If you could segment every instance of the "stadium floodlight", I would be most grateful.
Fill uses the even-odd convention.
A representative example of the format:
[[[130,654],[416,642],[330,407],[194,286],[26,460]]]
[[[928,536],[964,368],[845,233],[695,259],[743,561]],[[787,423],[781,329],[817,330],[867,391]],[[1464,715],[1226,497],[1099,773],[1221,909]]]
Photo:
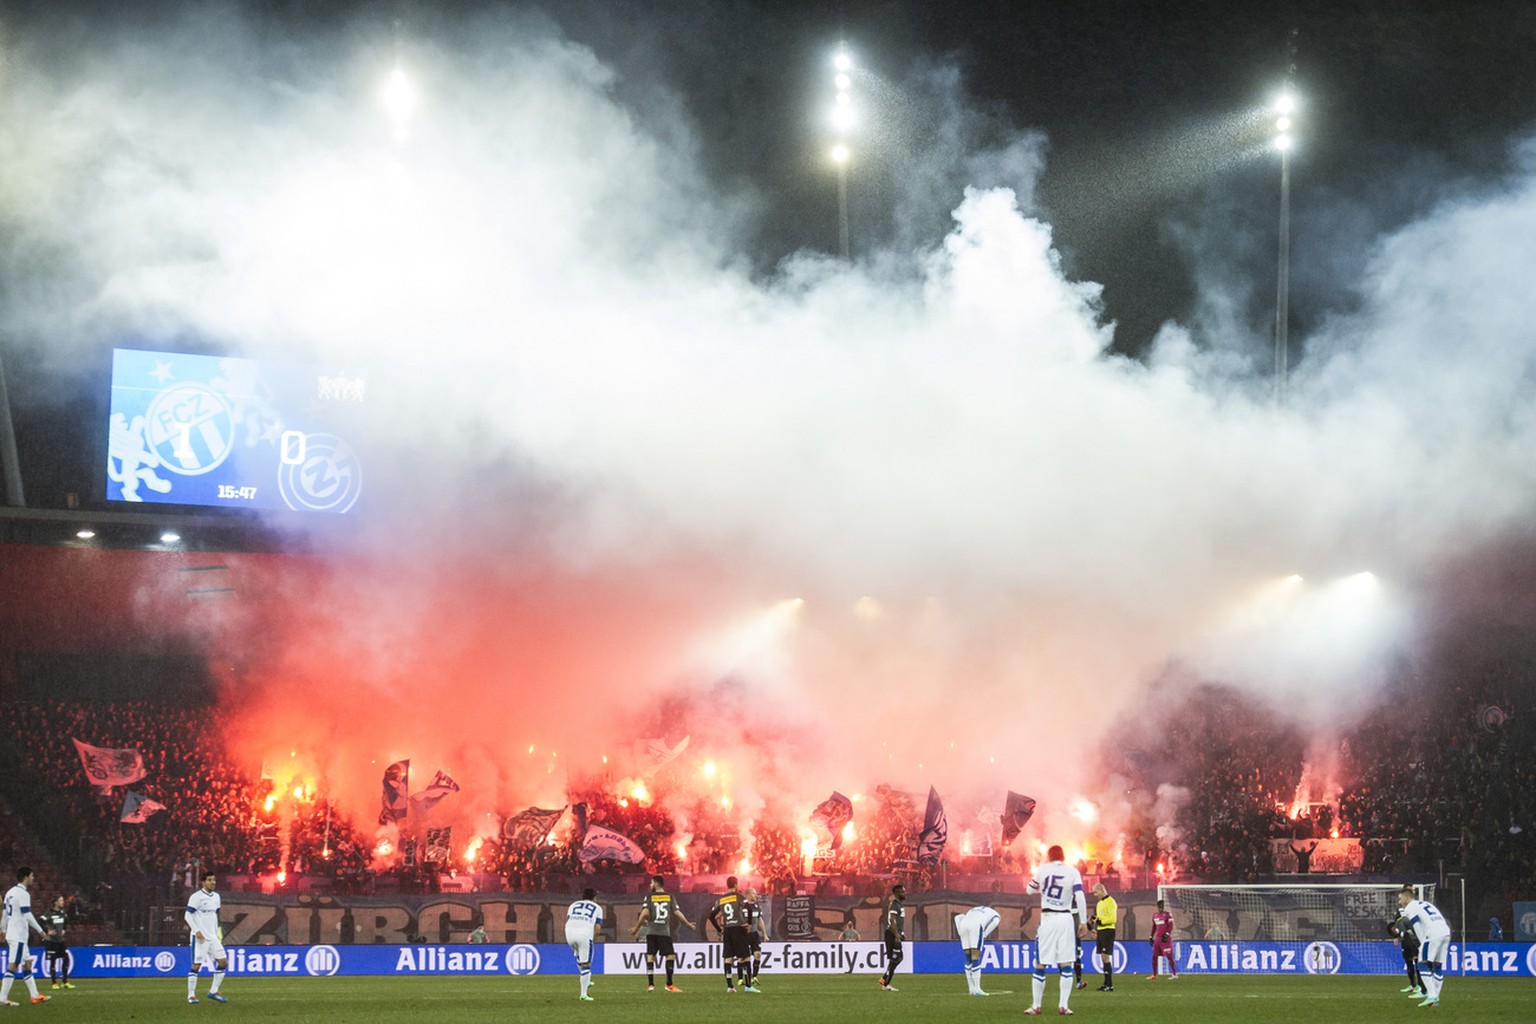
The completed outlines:
[[[160,536],[160,542],[169,545],[179,543],[181,539],[180,535],[172,531],[165,531]]]
[[[851,154],[849,149],[845,144],[839,143],[833,146],[830,152],[830,156],[834,163],[841,165],[846,163],[850,158]]]
[[[1275,111],[1279,114],[1284,115],[1288,115],[1295,112],[1296,108],[1296,99],[1294,93],[1288,90],[1280,94],[1275,103]]]
[[[403,69],[398,64],[389,75],[383,93],[384,106],[394,125],[396,142],[403,142],[407,137],[410,120],[418,106],[418,97],[415,88]]]
[[[76,537],[82,540],[88,540],[92,539],[96,536],[95,531],[88,529],[77,530]]]
[[[839,72],[845,73],[851,70],[853,66],[853,61],[845,45],[840,45],[834,56],[833,61],[835,69]]]

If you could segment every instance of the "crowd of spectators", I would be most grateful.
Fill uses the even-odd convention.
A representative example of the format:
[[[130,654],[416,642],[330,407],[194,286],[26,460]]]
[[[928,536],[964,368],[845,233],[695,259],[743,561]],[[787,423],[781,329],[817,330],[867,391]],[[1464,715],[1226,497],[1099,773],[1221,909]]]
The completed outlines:
[[[1176,872],[1203,881],[1249,881],[1277,874],[1276,846],[1311,851],[1316,840],[1332,837],[1359,841],[1365,874],[1463,874],[1486,895],[1486,905],[1495,908],[1536,894],[1536,742],[1536,722],[1515,708],[1521,698],[1498,689],[1454,685],[1384,703],[1336,736],[1327,752],[1333,771],[1324,792],[1301,804],[1306,757],[1318,754],[1316,743],[1264,704],[1229,690],[1204,686],[1165,710],[1151,744],[1143,744],[1113,764],[1141,790],[1143,808],[1162,805],[1143,822],[1142,835],[1156,835],[1147,845]]]
[[[883,788],[871,796],[849,837],[834,846],[826,833],[786,813],[760,815],[744,825],[720,802],[623,796],[597,784],[568,794],[579,822],[613,830],[633,841],[645,854],[641,863],[584,860],[574,810],[551,835],[534,845],[488,837],[473,865],[379,856],[370,811],[331,805],[322,793],[272,809],[272,781],[236,762],[206,725],[207,710],[151,702],[0,703],[0,721],[18,741],[3,755],[7,796],[86,894],[108,903],[112,893],[179,897],[206,867],[224,875],[269,876],[280,871],[324,880],[336,891],[368,892],[390,874],[399,882],[441,872],[474,871],[484,884],[534,891],[570,890],[591,874],[752,874],[770,891],[878,892],[897,879],[918,890],[1029,870],[1028,854],[990,841],[987,855],[970,857],[951,847],[942,865],[919,865],[914,856],[919,817],[908,795]],[[1275,875],[1277,847],[1333,836],[1360,841],[1367,873],[1462,871],[1487,886],[1497,901],[1536,896],[1536,745],[1528,740],[1536,723],[1496,703],[1497,694],[1451,688],[1429,700],[1391,702],[1337,735],[1328,789],[1297,805],[1307,757],[1316,753],[1316,741],[1259,702],[1227,690],[1206,686],[1169,706],[1149,741],[1116,753],[1108,768],[1139,810],[1116,823],[1115,854],[1079,863],[1089,877],[1134,876],[1158,864],[1159,880],[1250,881]],[[166,808],[143,823],[122,823],[123,789],[102,790],[87,783],[72,738],[99,746],[132,748],[142,752],[146,777],[129,787]]]

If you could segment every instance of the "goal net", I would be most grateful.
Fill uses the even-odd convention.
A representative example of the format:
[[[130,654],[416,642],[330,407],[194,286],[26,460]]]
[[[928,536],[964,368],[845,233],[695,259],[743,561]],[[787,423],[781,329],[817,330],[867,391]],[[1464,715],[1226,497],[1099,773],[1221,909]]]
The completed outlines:
[[[1366,952],[1370,966],[1388,973],[1402,968],[1401,950],[1387,929],[1399,914],[1397,897],[1401,884],[1164,884],[1157,892],[1174,916],[1176,937],[1197,942],[1254,941],[1319,943],[1370,942],[1379,946]],[[1414,886],[1418,897],[1432,902],[1435,888],[1432,884]]]

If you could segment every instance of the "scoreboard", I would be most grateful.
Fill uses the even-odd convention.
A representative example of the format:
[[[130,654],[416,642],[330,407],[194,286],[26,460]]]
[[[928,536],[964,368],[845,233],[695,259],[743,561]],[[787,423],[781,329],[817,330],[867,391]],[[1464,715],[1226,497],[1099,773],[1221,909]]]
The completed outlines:
[[[355,510],[363,485],[362,444],[367,392],[366,376],[355,370],[229,357],[115,348],[111,383],[106,497],[114,501],[345,513]]]

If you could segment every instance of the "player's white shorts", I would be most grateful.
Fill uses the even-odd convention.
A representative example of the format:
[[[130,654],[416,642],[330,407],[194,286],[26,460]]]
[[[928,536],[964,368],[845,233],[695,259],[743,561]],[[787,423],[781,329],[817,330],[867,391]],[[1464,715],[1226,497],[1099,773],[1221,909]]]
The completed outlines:
[[[956,915],[954,919],[956,930],[962,949],[979,949],[988,936],[997,928],[1000,921],[1000,915],[990,908],[981,907]]]
[[[1037,935],[1036,964],[1050,966],[1073,963],[1077,956],[1077,932],[1078,920],[1074,914],[1062,912],[1043,912]]]
[[[568,928],[566,932],[567,941],[574,954],[578,964],[590,963],[594,941],[594,933],[586,930]]]
[[[194,937],[192,941],[192,957],[191,962],[195,970],[206,962],[214,962],[227,960],[227,955],[220,939],[214,938],[199,940]]]
[[[1419,959],[1424,962],[1445,964],[1451,937],[1449,933],[1431,936],[1421,945]]]
[[[27,940],[15,941],[7,940],[7,971],[16,975],[20,975],[25,972],[28,960],[32,958]]]

